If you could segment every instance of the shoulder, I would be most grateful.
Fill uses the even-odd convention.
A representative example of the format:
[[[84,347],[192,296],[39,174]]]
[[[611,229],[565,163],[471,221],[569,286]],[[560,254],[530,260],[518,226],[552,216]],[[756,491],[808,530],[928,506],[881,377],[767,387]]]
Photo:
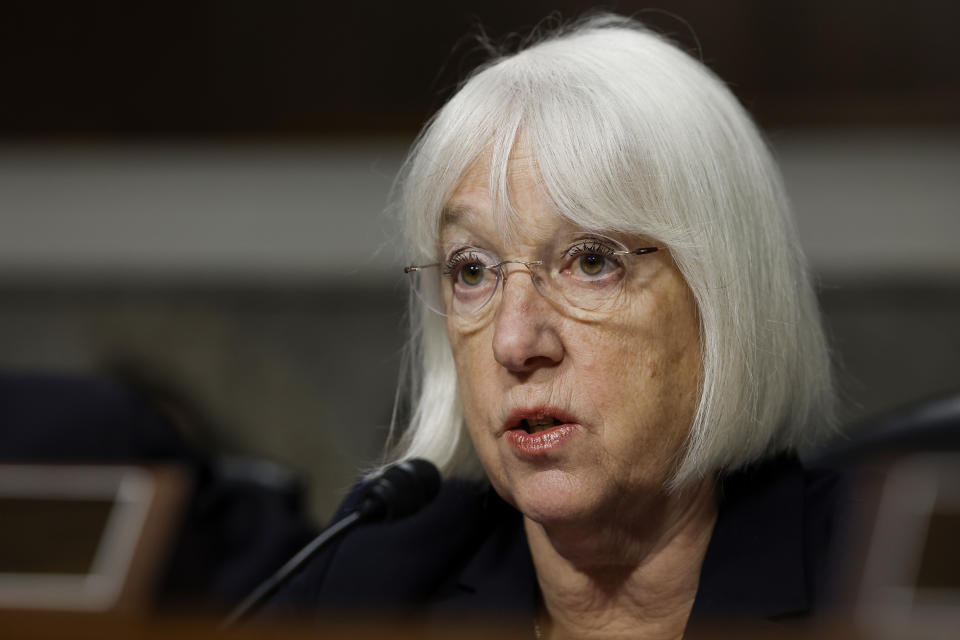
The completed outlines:
[[[775,619],[810,616],[822,605],[831,573],[830,562],[844,489],[842,474],[830,469],[805,469],[795,455],[781,455],[721,477],[719,514],[702,569],[700,585],[694,607],[694,618],[730,616]]]
[[[315,558],[273,601],[283,607],[319,611],[344,608],[388,610],[483,608],[490,593],[498,601],[517,586],[500,588],[489,582],[509,584],[516,581],[532,583],[532,568],[519,514],[501,500],[486,486],[449,479],[444,484],[437,498],[414,516],[395,521],[360,525]],[[364,485],[360,484],[353,488],[338,511],[337,517],[346,516],[358,503]],[[530,580],[522,578],[528,564]]]

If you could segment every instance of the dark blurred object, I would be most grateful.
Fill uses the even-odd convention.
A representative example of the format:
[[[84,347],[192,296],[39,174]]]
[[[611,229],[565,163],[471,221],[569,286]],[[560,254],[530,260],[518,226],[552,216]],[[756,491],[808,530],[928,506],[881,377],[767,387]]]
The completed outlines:
[[[860,474],[861,522],[866,525],[859,545],[853,548],[854,569],[849,586],[856,619],[863,628],[873,632],[874,637],[955,637],[960,619],[960,550],[956,544],[960,530],[960,452],[941,450],[902,454]]]
[[[960,451],[960,391],[947,394],[914,403],[862,422],[852,427],[807,459],[814,464],[833,467],[860,464],[879,457],[886,458],[924,451]]]
[[[947,637],[945,629],[955,629],[960,616],[960,561],[955,544],[960,525],[960,392],[953,392],[910,404],[855,425],[815,454],[807,457],[807,464],[844,470],[845,496],[836,533],[832,602],[841,615],[851,615],[870,637]]]
[[[478,23],[496,40],[526,32],[553,11],[568,20],[600,5],[636,16],[673,38],[726,79],[764,126],[871,125],[925,126],[960,122],[960,75],[955,71],[960,45],[955,33],[960,4],[938,0],[918,0],[909,4],[853,0],[827,2],[743,0],[719,3],[696,0],[625,0],[604,4],[595,0],[420,2],[335,3],[295,0],[280,3],[197,1],[186,3],[133,3],[116,0],[41,2],[6,1],[0,27],[0,65],[5,91],[0,107],[0,136],[99,135],[218,135],[235,133],[329,135],[416,131],[460,79],[485,56],[485,49],[465,34],[479,32]]]
[[[278,467],[260,460],[229,458],[199,468],[193,500],[186,515],[183,529],[158,599],[160,607],[189,608],[203,607],[224,610],[235,604],[315,536],[317,529],[304,514],[300,484]]]
[[[115,380],[47,374],[17,374],[0,372],[0,460],[10,462],[28,460],[50,462],[158,462],[177,461],[193,465],[199,464],[199,455],[190,449],[170,422],[154,409],[150,403]]]
[[[155,602],[158,607],[196,608],[201,607],[225,608],[236,602],[314,536],[315,530],[303,514],[301,485],[295,477],[278,466],[265,461],[221,456],[211,451],[203,451],[185,441],[175,424],[155,408],[150,400],[117,380],[64,375],[0,373],[0,462],[68,462],[75,463],[179,464],[193,477],[193,490],[162,582],[157,588]]]

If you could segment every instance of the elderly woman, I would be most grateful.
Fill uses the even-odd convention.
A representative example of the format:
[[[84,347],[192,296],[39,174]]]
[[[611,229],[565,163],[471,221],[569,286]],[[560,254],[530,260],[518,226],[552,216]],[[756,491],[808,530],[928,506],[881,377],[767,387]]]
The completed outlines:
[[[757,130],[735,98],[707,68],[634,21],[602,15],[581,22],[478,69],[422,132],[405,166],[398,194],[414,265],[408,268],[416,294],[412,311],[411,421],[392,457],[434,460],[448,479],[438,500],[415,517],[390,524],[361,527],[312,564],[288,592],[316,605],[413,608],[427,614],[491,610],[527,614],[538,637],[680,637],[691,620],[719,614],[780,618],[809,613],[816,601],[827,528],[829,481],[805,472],[792,452],[814,441],[831,425],[832,392],[827,351],[815,303],[777,170]]]

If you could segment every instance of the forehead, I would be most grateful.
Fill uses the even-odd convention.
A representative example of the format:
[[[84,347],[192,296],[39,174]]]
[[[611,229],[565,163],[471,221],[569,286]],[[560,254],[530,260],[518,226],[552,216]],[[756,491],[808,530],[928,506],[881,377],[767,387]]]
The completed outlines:
[[[511,159],[505,175],[499,180],[491,173],[489,163],[479,162],[465,174],[442,210],[439,229],[442,238],[461,232],[473,232],[502,239],[515,236],[537,238],[549,236],[558,229],[574,226],[559,214],[545,190],[536,172],[528,158],[522,156]]]

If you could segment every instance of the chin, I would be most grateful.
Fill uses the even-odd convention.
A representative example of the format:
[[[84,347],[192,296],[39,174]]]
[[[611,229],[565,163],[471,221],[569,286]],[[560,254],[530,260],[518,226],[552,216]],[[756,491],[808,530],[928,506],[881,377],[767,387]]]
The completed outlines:
[[[540,471],[525,472],[522,477],[510,483],[511,489],[506,493],[500,491],[501,496],[515,507],[528,518],[545,526],[554,523],[570,523],[593,517],[596,513],[599,506],[597,491],[570,474],[558,469],[548,469]]]

